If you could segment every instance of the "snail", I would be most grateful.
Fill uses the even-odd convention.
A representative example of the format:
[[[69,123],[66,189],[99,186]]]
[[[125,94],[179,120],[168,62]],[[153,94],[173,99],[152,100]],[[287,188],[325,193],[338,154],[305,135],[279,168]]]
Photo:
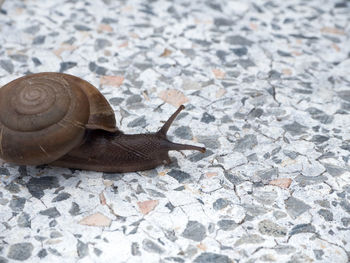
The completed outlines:
[[[0,157],[7,162],[22,165],[36,165],[47,164],[60,167],[107,172],[131,172],[152,169],[161,164],[171,163],[168,152],[174,150],[195,150],[205,153],[205,148],[192,145],[173,143],[167,139],[167,131],[176,117],[184,108],[182,104],[165,123],[158,132],[141,134],[125,134],[117,128],[114,112],[104,96],[90,83],[80,78],[62,73],[44,72],[21,77],[10,82],[0,89]]]

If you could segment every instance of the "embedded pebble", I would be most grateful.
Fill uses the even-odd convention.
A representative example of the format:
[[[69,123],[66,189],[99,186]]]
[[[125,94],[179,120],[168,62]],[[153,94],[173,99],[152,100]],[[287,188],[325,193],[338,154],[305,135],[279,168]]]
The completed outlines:
[[[201,120],[201,122],[208,123],[213,122],[215,121],[215,117],[214,116],[210,114],[205,112],[202,117]]]
[[[214,262],[219,263],[228,263],[232,262],[228,256],[214,253],[206,252],[203,253],[199,255],[199,256],[195,258],[194,262],[197,263],[210,263]]]
[[[8,258],[20,261],[24,261],[30,258],[34,247],[31,243],[27,242],[22,242],[24,243],[17,243],[10,246],[9,251],[7,255]]]
[[[330,210],[324,209],[320,209],[318,212],[319,215],[323,217],[325,221],[333,221],[333,214]]]
[[[263,239],[260,235],[254,234],[250,234],[252,235],[245,235],[240,238],[236,241],[235,245],[238,246],[245,244],[259,244],[263,242],[264,242],[264,237]]]
[[[206,234],[206,231],[204,226],[200,223],[196,221],[188,221],[187,225],[185,229],[182,234],[183,237],[196,241],[201,241],[205,238]]]
[[[0,60],[0,65],[7,73],[12,74],[14,71],[14,66],[12,62],[10,61],[12,60],[2,60],[4,59]]]
[[[38,253],[37,255],[40,259],[45,258],[48,254],[46,249],[41,249]]]
[[[58,180],[58,178],[53,176],[42,176],[44,177],[34,178],[30,178],[30,179],[26,186],[27,186],[29,192],[35,197],[39,199],[43,197],[44,195],[44,190],[49,189],[55,188],[59,187]]]
[[[240,152],[241,152],[248,149],[253,149],[258,143],[256,135],[250,134],[249,135],[245,135],[242,139],[237,140],[236,145],[235,143],[234,150]]]
[[[164,253],[164,249],[157,244],[151,240],[147,239],[146,239],[144,240],[143,240],[142,244],[144,249],[149,252],[160,254]]]
[[[27,200],[25,198],[21,198],[14,196],[14,197],[10,202],[9,207],[15,212],[21,212],[23,209]]]
[[[66,200],[71,197],[71,194],[70,194],[66,192],[62,192],[60,193],[56,196],[56,197],[52,199],[52,202],[58,202]]]
[[[227,219],[223,219],[219,221],[217,222],[219,223],[217,223],[220,229],[225,230],[223,231],[228,231],[232,230],[238,226],[234,220]]]
[[[18,216],[17,223],[19,227],[23,227],[23,228],[27,227],[30,228],[31,226],[31,224],[30,215],[24,212],[22,213],[20,213],[22,214]]]
[[[289,235],[293,235],[301,233],[315,233],[316,229],[315,228],[312,224],[300,224],[295,226],[291,229],[291,230],[289,234]]]
[[[288,132],[292,135],[294,136],[296,135],[300,135],[306,132],[307,128],[306,126],[302,125],[295,121],[293,123],[284,125],[283,128],[284,130]]]
[[[40,214],[48,217],[49,218],[55,218],[61,216],[60,212],[58,211],[56,207],[52,207],[50,208],[49,208],[45,210],[43,210],[39,212]]]
[[[182,171],[173,169],[169,173],[168,171],[168,175],[172,177],[178,181],[180,183],[184,182],[190,179],[191,178],[190,174],[187,173]]]
[[[143,127],[147,125],[146,121],[145,116],[140,116],[142,117],[139,117],[130,122],[129,122],[127,126],[132,128],[140,126]]]
[[[286,235],[287,233],[287,229],[276,224],[270,220],[264,220],[260,222],[259,223],[258,228],[259,226],[259,232],[262,234],[278,237],[282,237]]]
[[[78,256],[79,258],[83,258],[87,256],[88,254],[88,244],[81,242],[83,241],[78,240],[77,244],[77,248]]]
[[[285,201],[286,209],[288,213],[291,217],[295,218],[302,214],[311,208],[311,207],[301,200],[294,197],[290,197],[286,200]]]
[[[191,127],[186,126],[182,126],[177,128],[176,128],[174,132],[176,136],[177,136],[182,139],[184,139],[191,140],[193,137],[192,132],[190,128]]]
[[[225,199],[221,198],[217,199],[213,204],[213,207],[215,210],[219,210],[224,208],[228,206],[229,205],[229,201]]]

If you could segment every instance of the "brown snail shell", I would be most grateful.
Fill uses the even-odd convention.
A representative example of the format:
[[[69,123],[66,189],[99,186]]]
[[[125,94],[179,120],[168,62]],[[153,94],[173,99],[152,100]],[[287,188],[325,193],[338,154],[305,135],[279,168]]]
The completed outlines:
[[[79,145],[83,139],[86,128],[116,131],[114,112],[107,101],[97,89],[86,81],[71,75],[56,73],[40,73],[19,78],[0,88],[0,150],[1,158],[7,161],[22,164],[34,165],[52,162]]]

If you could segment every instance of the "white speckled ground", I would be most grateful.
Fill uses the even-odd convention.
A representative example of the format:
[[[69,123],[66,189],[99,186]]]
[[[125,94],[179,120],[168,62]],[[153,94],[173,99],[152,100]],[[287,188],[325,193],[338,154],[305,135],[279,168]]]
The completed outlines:
[[[197,263],[250,262],[350,262],[350,1],[303,0],[167,1],[160,0],[142,1],[16,0],[6,0],[0,10],[0,86],[25,74],[47,71],[64,72],[84,78],[100,89],[114,108],[120,129],[128,133],[156,131],[181,102],[187,107],[173,125],[169,135],[174,141],[207,146],[207,154],[172,152],[173,163],[147,172],[120,174],[108,174],[43,166],[27,167],[3,163],[0,167],[0,262],[193,262]]]

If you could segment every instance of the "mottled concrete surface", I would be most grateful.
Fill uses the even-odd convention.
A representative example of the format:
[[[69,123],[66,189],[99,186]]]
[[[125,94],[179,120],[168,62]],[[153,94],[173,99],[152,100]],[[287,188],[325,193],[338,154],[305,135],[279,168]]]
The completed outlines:
[[[207,146],[207,154],[188,152],[171,154],[174,163],[146,172],[114,174],[55,168],[49,166],[25,167],[2,163],[0,169],[0,262],[193,262],[197,263],[250,262],[349,262],[350,254],[350,17],[350,2],[329,0],[211,1],[141,1],[7,0],[3,3],[0,15],[0,85],[25,74],[47,71],[64,72],[82,77],[97,86],[114,107],[120,129],[129,133],[156,131],[181,102],[187,107],[169,132],[174,141]]]

